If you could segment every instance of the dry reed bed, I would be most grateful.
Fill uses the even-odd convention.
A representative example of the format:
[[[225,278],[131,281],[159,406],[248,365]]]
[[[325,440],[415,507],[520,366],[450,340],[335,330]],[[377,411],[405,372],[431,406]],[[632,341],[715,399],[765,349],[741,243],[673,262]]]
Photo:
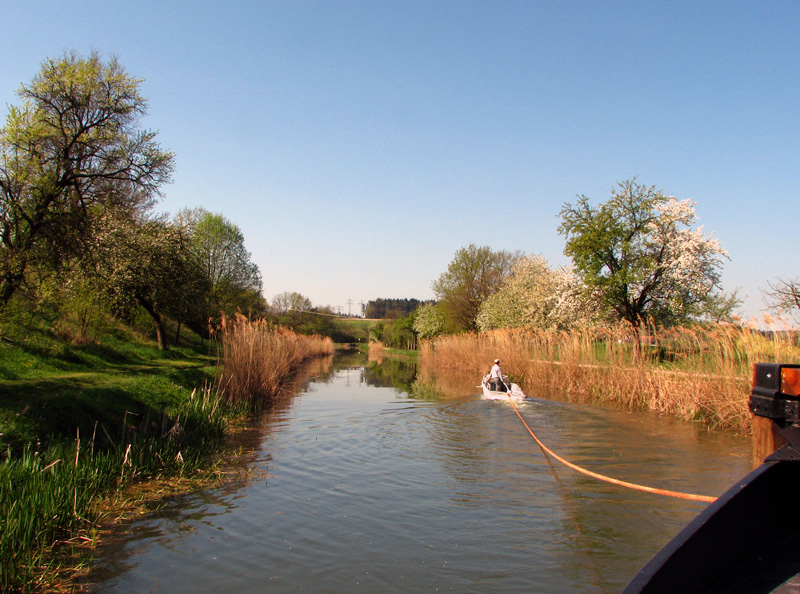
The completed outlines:
[[[380,342],[370,341],[368,347],[368,361],[372,362],[376,362],[381,365],[386,356],[385,346]]]
[[[501,358],[505,372],[529,391],[542,388],[563,393],[574,400],[615,403],[633,408],[675,415],[680,418],[702,420],[711,426],[728,428],[744,432],[749,430],[748,396],[753,363],[759,362],[798,363],[800,359],[796,332],[766,333],[733,324],[662,329],[650,327],[637,329],[627,326],[566,332],[517,329],[447,336],[424,342],[420,347],[420,364],[424,374],[435,374],[440,370],[457,369],[478,375],[486,374],[494,358]]]
[[[312,358],[332,355],[334,350],[333,342],[329,337],[299,335],[263,320],[251,321],[241,315],[233,319],[224,319],[217,332],[221,343],[222,372],[216,386],[228,404],[247,402],[258,404],[268,402],[283,392],[302,363]]]

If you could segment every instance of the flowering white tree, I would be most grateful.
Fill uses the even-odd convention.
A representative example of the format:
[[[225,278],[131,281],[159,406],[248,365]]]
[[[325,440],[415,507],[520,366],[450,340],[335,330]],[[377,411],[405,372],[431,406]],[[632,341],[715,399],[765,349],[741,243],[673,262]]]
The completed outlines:
[[[413,329],[416,333],[418,337],[423,339],[432,338],[441,334],[445,331],[446,321],[444,316],[436,303],[425,303],[416,310],[416,316],[413,323]]]
[[[616,317],[637,325],[647,319],[659,323],[671,323],[712,314],[716,317],[726,317],[737,304],[736,296],[723,296],[720,286],[720,270],[727,254],[717,239],[703,234],[702,228],[692,229],[696,216],[693,201],[676,199],[650,187],[640,185],[633,179],[618,184],[610,200],[596,208],[590,207],[587,197],[581,196],[575,205],[565,204],[561,212],[562,222],[558,231],[567,238],[565,253],[572,257],[577,272],[587,289],[594,294],[603,308]]]
[[[530,255],[518,261],[515,265],[510,276],[499,289],[482,303],[476,321],[479,330],[483,331],[498,328],[514,328],[518,327],[539,328],[564,328],[588,321],[587,312],[592,311],[580,305],[585,301],[582,296],[582,285],[576,275],[566,268],[552,270],[545,259],[539,255]]]
[[[83,269],[91,270],[116,314],[124,318],[131,316],[136,306],[141,307],[153,321],[159,349],[168,348],[164,320],[168,317],[180,322],[190,320],[198,316],[210,291],[210,284],[199,261],[189,248],[187,239],[178,227],[157,219],[137,221],[122,217],[106,217],[97,224]]]

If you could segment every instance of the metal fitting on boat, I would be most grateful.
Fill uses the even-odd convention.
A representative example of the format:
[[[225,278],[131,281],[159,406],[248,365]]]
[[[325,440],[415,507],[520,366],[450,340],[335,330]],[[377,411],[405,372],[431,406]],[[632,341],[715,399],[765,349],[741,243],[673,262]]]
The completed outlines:
[[[753,414],[771,419],[783,426],[790,424],[800,423],[800,364],[759,363],[754,366],[752,390],[749,403],[749,409]]]

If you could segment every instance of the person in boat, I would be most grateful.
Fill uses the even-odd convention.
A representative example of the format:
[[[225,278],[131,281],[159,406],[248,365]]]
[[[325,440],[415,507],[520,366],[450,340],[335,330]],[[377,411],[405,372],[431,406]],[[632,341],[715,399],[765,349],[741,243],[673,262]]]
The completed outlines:
[[[509,391],[503,380],[503,373],[501,368],[499,359],[495,359],[489,375],[489,384],[492,391]]]

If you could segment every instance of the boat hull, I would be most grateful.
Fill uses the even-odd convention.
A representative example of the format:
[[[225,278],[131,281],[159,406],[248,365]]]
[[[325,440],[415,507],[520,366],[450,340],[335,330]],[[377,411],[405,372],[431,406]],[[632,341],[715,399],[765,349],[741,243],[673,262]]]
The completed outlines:
[[[510,391],[499,391],[491,390],[487,382],[483,381],[481,385],[483,397],[485,399],[498,400],[508,400],[509,395],[515,400],[525,400],[527,397],[519,386],[512,382]]]
[[[800,516],[795,511],[800,491],[800,461],[771,461],[761,465],[706,508],[651,560],[627,586],[622,594],[699,593],[738,593],[799,592],[797,575],[800,571]]]

